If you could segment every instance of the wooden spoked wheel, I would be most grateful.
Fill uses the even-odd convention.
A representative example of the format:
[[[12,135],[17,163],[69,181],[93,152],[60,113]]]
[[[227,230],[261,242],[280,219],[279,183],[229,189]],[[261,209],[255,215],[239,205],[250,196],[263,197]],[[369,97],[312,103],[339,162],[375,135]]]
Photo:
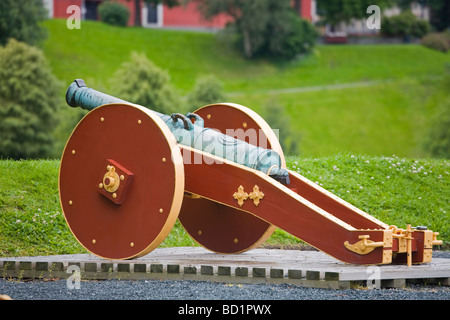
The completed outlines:
[[[268,239],[276,229],[276,227],[246,212],[207,199],[186,195],[180,212],[179,219],[183,227],[196,242],[207,249],[219,253],[239,253],[257,247]],[[225,134],[258,146],[277,151],[280,155],[282,162],[282,167],[286,167],[284,156],[278,140],[270,126],[257,114],[249,108],[237,104],[224,103],[205,106],[194,112],[203,118],[205,127],[216,129]]]
[[[98,107],[87,114],[78,124],[67,143],[62,157],[59,178],[59,191],[61,204],[65,218],[73,234],[86,249],[94,254],[107,259],[128,259],[141,256],[150,252],[164,240],[172,228],[178,216],[184,193],[184,169],[181,153],[173,135],[161,119],[153,112],[143,107],[129,104],[112,104]]]

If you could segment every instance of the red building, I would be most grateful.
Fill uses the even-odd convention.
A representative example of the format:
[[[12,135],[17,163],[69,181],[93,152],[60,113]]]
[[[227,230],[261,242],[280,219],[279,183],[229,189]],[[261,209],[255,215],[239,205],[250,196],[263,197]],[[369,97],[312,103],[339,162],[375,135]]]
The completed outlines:
[[[197,10],[197,6],[194,2],[190,2],[185,6],[178,6],[171,8],[164,5],[160,5],[154,6],[141,0],[140,13],[141,25],[145,27],[203,28],[215,29],[224,27],[230,19],[227,15],[221,15],[216,17],[210,21],[205,20]],[[72,12],[67,13],[67,8],[71,5],[78,5],[81,9],[82,19],[93,20],[98,20],[97,7],[105,0],[42,0],[49,11],[50,18],[68,18]],[[295,9],[299,14],[303,18],[311,21],[315,1],[311,0],[294,0],[292,2]],[[127,6],[130,12],[129,25],[135,25],[136,19],[136,9],[134,0],[116,0]]]

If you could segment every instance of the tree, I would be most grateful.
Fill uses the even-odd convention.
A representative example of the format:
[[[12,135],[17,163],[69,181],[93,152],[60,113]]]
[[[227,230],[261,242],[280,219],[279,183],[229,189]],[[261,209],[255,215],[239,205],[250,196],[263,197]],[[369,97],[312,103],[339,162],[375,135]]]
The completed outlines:
[[[178,104],[178,98],[175,92],[169,84],[170,77],[168,73],[158,67],[143,54],[133,52],[130,59],[122,64],[115,74],[113,86],[116,95],[122,99],[141,105],[162,113],[170,113],[174,112]]]
[[[301,46],[294,46],[303,40],[301,30],[305,28],[300,26],[300,18],[294,14],[289,0],[197,0],[199,10],[205,18],[210,19],[215,16],[221,14],[225,14],[231,17],[234,21],[228,26],[235,29],[238,35],[244,54],[248,59],[258,55],[280,56],[280,48],[289,47],[289,51],[294,50],[296,54],[302,51]],[[283,54],[283,58],[292,58],[292,54],[287,55]],[[297,41],[291,41],[296,38]]]
[[[374,4],[374,0],[317,0],[317,10],[319,15],[323,18],[325,22],[330,24],[334,26],[342,22],[348,22],[352,19],[360,19],[368,17],[366,12],[368,7]],[[393,4],[393,0],[378,0],[375,4],[382,9],[387,7]]]
[[[419,19],[408,9],[400,14],[390,17],[384,17],[382,31],[384,35],[391,36],[401,36],[406,38],[411,36],[421,38],[425,35],[430,31],[430,27],[427,21]]]
[[[46,38],[47,34],[46,30],[40,24],[47,16],[47,12],[43,6],[42,0],[0,0],[0,45],[5,45],[9,38],[14,38],[20,41],[33,45],[37,44]]]
[[[14,159],[45,157],[51,154],[54,142],[53,131],[58,122],[56,113],[58,106],[62,104],[60,93],[61,84],[51,72],[48,63],[41,50],[11,38],[5,47],[0,47],[0,157],[10,157]]]
[[[406,10],[411,8],[411,4],[414,2],[418,3],[422,6],[428,6],[430,10],[430,22],[431,26],[437,31],[444,31],[450,27],[450,1],[446,0],[393,0],[402,10]]]
[[[446,0],[427,0],[428,4],[431,10],[430,17],[430,24],[438,31],[443,31],[450,28],[450,1]]]

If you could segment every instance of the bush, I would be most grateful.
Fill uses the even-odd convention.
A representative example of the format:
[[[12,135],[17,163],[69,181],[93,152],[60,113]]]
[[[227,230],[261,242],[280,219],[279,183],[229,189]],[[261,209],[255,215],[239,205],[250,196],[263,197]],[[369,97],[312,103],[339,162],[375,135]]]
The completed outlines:
[[[112,25],[121,26],[126,26],[129,19],[130,13],[127,7],[117,2],[108,1],[99,5],[98,9],[101,21]]]
[[[270,27],[266,38],[268,42],[267,52],[272,56],[281,58],[285,60],[290,60],[302,54],[310,52],[313,48],[319,35],[313,25],[307,21],[298,17],[294,12],[290,12],[287,20],[284,26],[276,26]]]
[[[189,94],[187,98],[187,103],[189,110],[194,110],[206,105],[219,102],[224,99],[222,88],[221,84],[215,76],[211,75],[202,77],[197,80],[193,89]]]
[[[414,37],[421,38],[427,34],[430,30],[430,26],[428,22],[423,20],[418,19],[412,12],[406,11],[398,15],[390,17],[384,17],[382,24],[382,34],[389,36],[400,36],[405,37],[410,36]]]
[[[6,47],[0,47],[0,157],[9,157],[14,159],[27,158],[47,157],[51,154],[53,147],[53,132],[57,122],[56,108],[62,104],[62,98],[59,98],[61,85],[51,72],[48,64],[41,50],[11,38]]]
[[[0,45],[5,45],[10,37],[31,45],[36,45],[46,38],[47,34],[47,30],[40,25],[40,22],[46,19],[47,13],[42,3],[42,0],[0,0]]]
[[[421,43],[423,46],[440,51],[445,52],[447,52],[450,48],[450,33],[431,33],[422,38]]]
[[[224,1],[207,0],[209,1],[200,1],[200,10],[207,19],[220,14],[226,14],[234,19],[227,24],[226,33],[234,32],[236,35],[236,41],[238,45],[248,59],[260,56],[268,57],[278,59],[289,60],[300,54],[310,51],[318,38],[318,34],[310,23],[302,19],[292,10],[291,1],[269,0]]]
[[[164,113],[181,112],[178,107],[179,103],[178,98],[174,90],[170,87],[169,82],[170,78],[167,72],[158,67],[143,54],[133,52],[129,61],[124,62],[115,74],[113,84],[115,95],[125,100],[141,105],[158,112]]]

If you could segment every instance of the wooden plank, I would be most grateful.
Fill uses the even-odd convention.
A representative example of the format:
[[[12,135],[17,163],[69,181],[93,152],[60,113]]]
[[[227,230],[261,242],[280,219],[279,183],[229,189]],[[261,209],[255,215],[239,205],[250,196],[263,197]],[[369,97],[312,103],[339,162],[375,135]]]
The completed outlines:
[[[72,274],[67,272],[68,266],[75,265],[79,267],[82,279],[152,279],[195,280],[234,283],[288,283],[294,285],[309,287],[339,289],[351,288],[353,283],[365,287],[370,280],[375,278],[381,280],[381,287],[392,287],[401,288],[412,283],[449,285],[450,271],[450,259],[435,258],[430,263],[410,266],[398,265],[364,266],[347,264],[337,261],[321,252],[315,251],[280,250],[256,249],[242,254],[226,255],[212,253],[202,248],[193,247],[183,248],[160,248],[141,258],[129,260],[105,260],[89,254],[53,256],[0,258],[0,268],[2,277],[25,278],[67,278]]]

